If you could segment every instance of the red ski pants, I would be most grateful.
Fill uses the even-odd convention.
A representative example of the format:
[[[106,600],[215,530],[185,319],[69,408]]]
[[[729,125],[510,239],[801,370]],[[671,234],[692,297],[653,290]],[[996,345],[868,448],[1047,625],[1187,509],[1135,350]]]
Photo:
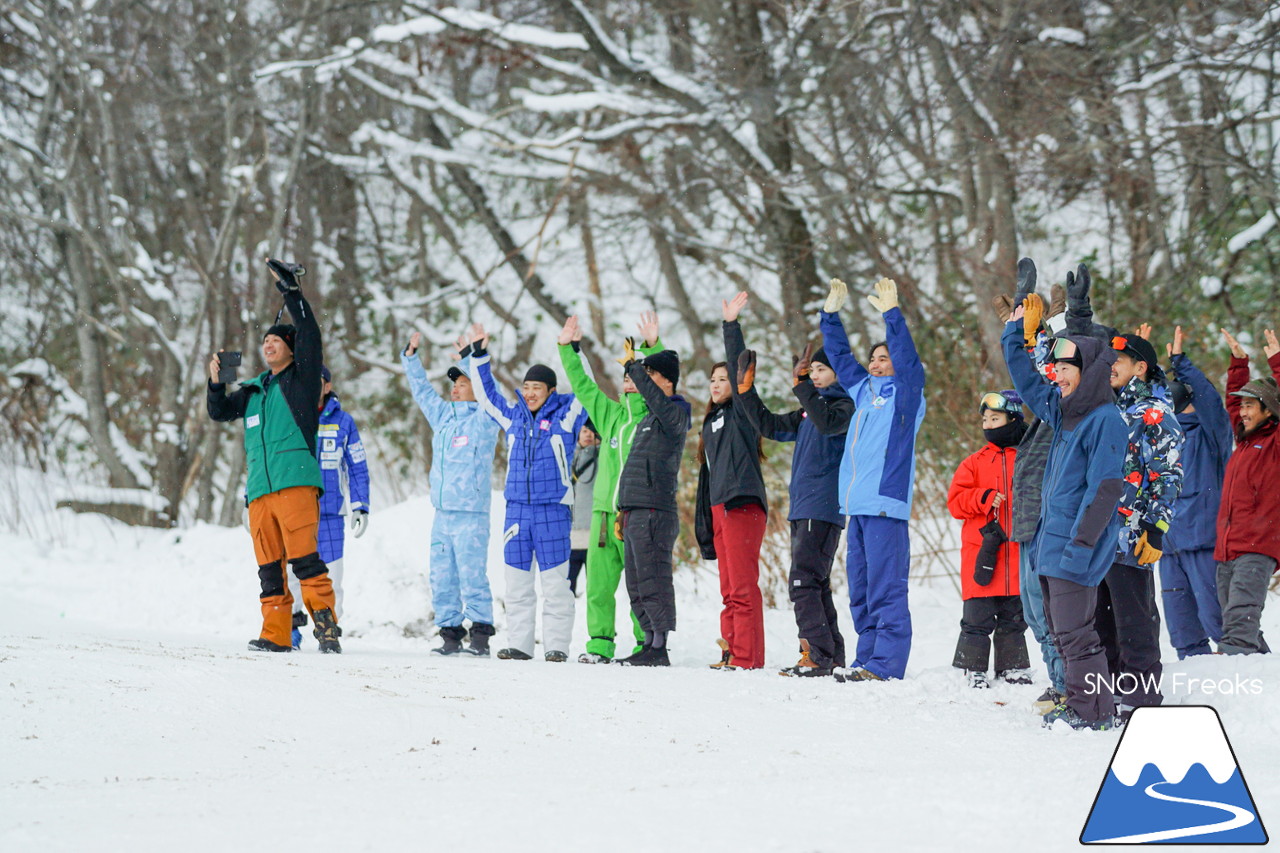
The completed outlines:
[[[766,525],[766,512],[756,503],[727,510],[723,504],[712,506],[713,535],[717,557],[723,605],[720,618],[721,634],[728,641],[734,666],[749,669],[763,668],[765,649],[762,597],[759,586],[759,556]]]

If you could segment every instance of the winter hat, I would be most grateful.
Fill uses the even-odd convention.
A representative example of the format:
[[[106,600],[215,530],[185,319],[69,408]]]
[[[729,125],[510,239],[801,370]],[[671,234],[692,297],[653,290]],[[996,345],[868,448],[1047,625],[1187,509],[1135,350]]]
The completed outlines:
[[[524,378],[523,382],[540,382],[546,385],[549,390],[554,389],[557,385],[557,375],[553,369],[543,364],[535,364],[529,368]]]
[[[821,363],[831,369],[831,365],[824,348],[819,348],[811,355],[810,360],[811,363]]]
[[[1165,375],[1158,363],[1158,358],[1154,348],[1150,342],[1135,334],[1116,335],[1112,340],[1112,347],[1119,352],[1123,353],[1138,361],[1146,362],[1148,369],[1147,380],[1151,382],[1165,382]]]
[[[979,409],[980,413],[988,409],[1004,413],[1017,420],[1024,420],[1024,414],[1022,408],[1023,400],[1013,388],[997,392],[988,392],[982,396]]]
[[[650,355],[643,359],[642,364],[645,368],[653,370],[671,382],[673,387],[679,384],[680,372],[680,361],[677,351],[667,349]]]
[[[290,324],[280,324],[278,323],[271,326],[264,334],[263,338],[274,335],[280,337],[286,344],[292,352],[295,348],[296,330],[294,326]]]
[[[466,375],[458,366],[451,366],[447,372],[447,376],[450,381],[454,383],[459,379]]]
[[[1176,380],[1170,380],[1168,384],[1171,395],[1173,407],[1176,414],[1181,414],[1193,402],[1194,394],[1191,388],[1187,383]]]
[[[1238,391],[1231,392],[1231,396],[1248,397],[1259,400],[1268,411],[1275,417],[1280,418],[1280,391],[1274,378],[1270,377],[1251,380]]]
[[[332,380],[331,373],[327,366],[322,365],[320,369],[320,374],[323,382],[331,382]]]

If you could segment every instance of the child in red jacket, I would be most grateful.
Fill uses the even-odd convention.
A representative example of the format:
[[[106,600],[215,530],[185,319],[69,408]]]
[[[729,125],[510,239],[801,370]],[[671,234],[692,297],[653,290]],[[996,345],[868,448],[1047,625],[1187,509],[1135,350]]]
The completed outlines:
[[[1224,654],[1266,653],[1270,651],[1259,625],[1269,583],[1280,555],[1280,492],[1273,486],[1280,471],[1280,409],[1280,344],[1273,330],[1266,330],[1264,351],[1272,376],[1249,381],[1249,360],[1236,338],[1221,330],[1233,353],[1228,372],[1226,405],[1235,433],[1236,445],[1226,467],[1217,523],[1217,540],[1214,557],[1217,562],[1217,590],[1223,618],[1222,636],[1217,648]]]
[[[963,610],[960,635],[952,665],[966,671],[970,687],[989,688],[987,672],[994,632],[996,677],[1009,683],[1030,685],[1029,658],[1024,636],[1026,628],[1020,600],[1018,544],[1007,540],[1012,521],[1011,491],[1016,448],[1026,430],[1021,399],[1013,390],[983,394],[980,404],[983,432],[988,444],[962,462],[953,477],[948,496],[948,507],[953,517],[963,520],[961,571]]]

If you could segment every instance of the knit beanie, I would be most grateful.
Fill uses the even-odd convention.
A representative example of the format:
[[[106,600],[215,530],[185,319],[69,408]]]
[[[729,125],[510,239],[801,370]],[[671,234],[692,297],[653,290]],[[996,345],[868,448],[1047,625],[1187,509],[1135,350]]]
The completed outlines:
[[[523,382],[540,382],[546,385],[549,390],[554,389],[557,385],[557,375],[553,369],[543,364],[535,364],[529,368],[524,378]]]
[[[656,372],[671,382],[673,387],[679,384],[680,372],[680,360],[677,352],[667,349],[650,355],[644,358],[642,362],[643,366]]]
[[[274,335],[280,337],[292,351],[295,349],[296,330],[294,326],[290,324],[274,324],[265,332],[263,338]]]

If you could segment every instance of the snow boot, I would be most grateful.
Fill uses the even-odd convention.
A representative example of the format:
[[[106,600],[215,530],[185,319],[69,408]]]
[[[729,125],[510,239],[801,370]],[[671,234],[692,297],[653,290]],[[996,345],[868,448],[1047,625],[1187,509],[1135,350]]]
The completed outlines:
[[[489,639],[496,632],[492,625],[484,623],[473,623],[470,630],[470,637],[468,645],[463,651],[469,654],[479,657],[490,657]]]
[[[973,670],[966,670],[966,677],[967,683],[970,688],[981,689],[988,689],[992,686],[988,679],[985,671]]]
[[[332,612],[329,607],[313,612],[312,616],[315,626],[312,632],[319,642],[321,654],[340,654],[342,649],[338,638],[343,634]]]
[[[532,656],[519,649],[513,648],[505,648],[498,651],[497,658],[503,660],[519,660],[524,661],[531,660]]]
[[[811,648],[808,640],[800,639],[801,656],[796,665],[780,670],[779,675],[794,677],[815,677],[828,676],[832,674],[833,668],[829,666],[823,667],[812,660],[810,656]]]
[[[1065,701],[1065,696],[1050,686],[1038,697],[1034,704],[1035,711],[1042,716],[1052,711]]]
[[[851,669],[839,670],[833,670],[833,675],[836,681],[840,683],[847,683],[871,681],[885,681],[885,679],[860,666]]]
[[[728,641],[723,638],[719,638],[716,642],[721,650],[721,659],[716,663],[709,665],[709,669],[727,671],[737,670],[739,668],[732,664],[732,660],[730,648]]]
[[[248,641],[248,650],[262,652],[280,652],[278,653],[292,652],[292,647],[277,644],[271,641],[264,639],[259,638]]]
[[[555,663],[566,662],[568,659],[568,654],[563,651],[553,650],[545,653],[544,660],[548,662],[557,662]]]
[[[301,635],[300,628],[308,625],[307,615],[305,611],[295,611],[292,615],[292,627],[291,640],[292,648],[296,650],[300,649],[301,639]]]
[[[577,659],[579,663],[590,664],[609,664],[613,662],[613,659],[593,652],[583,652]]]
[[[1060,721],[1064,722],[1074,730],[1081,730],[1088,729],[1096,731],[1107,731],[1116,727],[1114,716],[1097,721],[1088,721],[1081,717],[1076,711],[1066,704],[1061,704],[1043,716],[1042,726],[1046,728],[1053,728],[1056,722]]]
[[[1028,669],[1011,669],[1002,671],[997,673],[997,678],[1009,684],[1020,685],[1031,685],[1034,683],[1031,671]]]
[[[301,642],[301,634],[299,629],[293,628],[291,634],[291,645],[294,650],[299,650]]]
[[[439,634],[444,644],[431,650],[432,655],[451,656],[463,652],[462,640],[466,635],[466,629],[461,626],[445,626],[440,628]]]
[[[664,667],[670,665],[668,652],[665,647],[657,648],[650,646],[644,646],[640,652],[623,659],[618,662],[622,666]]]

